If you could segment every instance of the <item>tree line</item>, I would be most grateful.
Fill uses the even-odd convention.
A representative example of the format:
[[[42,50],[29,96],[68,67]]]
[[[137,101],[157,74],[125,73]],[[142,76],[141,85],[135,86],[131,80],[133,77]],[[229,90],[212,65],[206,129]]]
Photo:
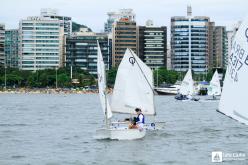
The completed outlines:
[[[57,80],[57,87],[62,88],[80,87],[93,86],[97,85],[97,80],[96,82],[97,77],[96,75],[92,75],[86,71],[79,68],[73,68],[73,76],[72,78],[77,80],[77,83],[73,82],[70,76],[70,68],[59,68],[57,71],[54,69],[37,70],[36,72],[30,71],[21,70],[14,68],[6,68],[6,84],[8,88],[28,87],[31,88],[48,88],[46,87],[52,88],[56,87],[56,78]],[[155,86],[163,84],[174,84],[177,80],[182,81],[184,76],[187,72],[177,72],[172,70],[168,70],[162,67],[157,69],[153,71],[154,78],[154,82]],[[117,68],[115,67],[107,71],[107,83],[108,87],[113,87],[114,85],[117,72]],[[199,81],[204,81],[202,80],[210,81],[213,76],[214,70],[210,70],[207,74],[193,74],[194,80]],[[5,85],[5,68],[0,68],[0,85],[3,89]]]
[[[71,79],[70,72],[70,68],[60,68],[56,70],[54,69],[48,69],[33,71],[20,70],[15,68],[7,68],[6,71],[6,84],[8,88],[22,87],[37,88],[44,88],[49,87],[53,88],[56,87],[56,79],[57,81],[57,87],[61,88],[72,87],[82,87],[94,85],[96,84],[94,76],[88,73],[88,72],[78,68],[73,69],[73,79],[77,79],[78,83],[73,83]],[[0,84],[2,88],[5,86],[5,68],[0,68]]]

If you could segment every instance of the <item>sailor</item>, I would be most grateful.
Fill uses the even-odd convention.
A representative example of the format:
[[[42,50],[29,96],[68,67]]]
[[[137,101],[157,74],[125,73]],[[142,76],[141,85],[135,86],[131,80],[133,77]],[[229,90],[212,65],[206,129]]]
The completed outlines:
[[[144,123],[145,123],[145,119],[144,115],[143,115],[141,110],[140,108],[136,108],[135,111],[136,112],[138,116],[136,118],[135,116],[132,122],[129,126],[130,129],[135,129],[133,128],[139,129],[143,129]]]
[[[145,118],[143,114],[142,113],[141,109],[140,108],[136,108],[135,111],[137,114],[138,115],[136,119],[136,124],[137,128],[142,129],[143,129],[143,127],[145,122]]]

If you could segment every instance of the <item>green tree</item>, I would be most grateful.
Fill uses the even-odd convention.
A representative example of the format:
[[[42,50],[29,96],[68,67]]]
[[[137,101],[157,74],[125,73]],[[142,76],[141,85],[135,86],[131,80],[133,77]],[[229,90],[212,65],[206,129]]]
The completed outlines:
[[[155,85],[159,84],[157,85],[159,85],[163,83],[172,84],[173,84],[178,80],[179,76],[178,72],[170,70],[168,70],[165,68],[160,68],[153,71]]]
[[[107,84],[109,87],[113,87],[114,86],[117,73],[117,69],[119,68],[116,67],[111,68],[109,71],[108,69],[106,76],[107,74],[106,78],[107,80]]]
[[[67,87],[71,85],[70,78],[66,73],[60,73],[58,76],[58,87]]]

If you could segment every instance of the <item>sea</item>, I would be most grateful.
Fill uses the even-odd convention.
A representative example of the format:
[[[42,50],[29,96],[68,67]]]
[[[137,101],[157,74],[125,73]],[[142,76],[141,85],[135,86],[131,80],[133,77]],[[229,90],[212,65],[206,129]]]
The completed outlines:
[[[0,165],[166,165],[213,165],[212,154],[216,152],[222,152],[222,160],[218,159],[221,165],[248,165],[248,127],[221,114],[215,111],[218,107],[218,101],[207,101],[205,97],[201,97],[201,100],[197,102],[188,102],[176,101],[173,96],[155,96],[155,103],[157,114],[155,120],[160,121],[165,121],[167,126],[162,130],[147,131],[146,135],[143,139],[122,141],[114,140],[99,140],[94,138],[96,131],[103,125],[104,121],[103,112],[100,106],[99,98],[97,94],[0,94]]]

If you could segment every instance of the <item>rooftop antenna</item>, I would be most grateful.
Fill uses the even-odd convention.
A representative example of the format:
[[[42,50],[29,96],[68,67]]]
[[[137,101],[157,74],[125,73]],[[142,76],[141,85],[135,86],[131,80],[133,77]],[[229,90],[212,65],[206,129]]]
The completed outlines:
[[[191,5],[188,5],[187,8],[187,16],[190,17],[192,16],[192,9]]]

